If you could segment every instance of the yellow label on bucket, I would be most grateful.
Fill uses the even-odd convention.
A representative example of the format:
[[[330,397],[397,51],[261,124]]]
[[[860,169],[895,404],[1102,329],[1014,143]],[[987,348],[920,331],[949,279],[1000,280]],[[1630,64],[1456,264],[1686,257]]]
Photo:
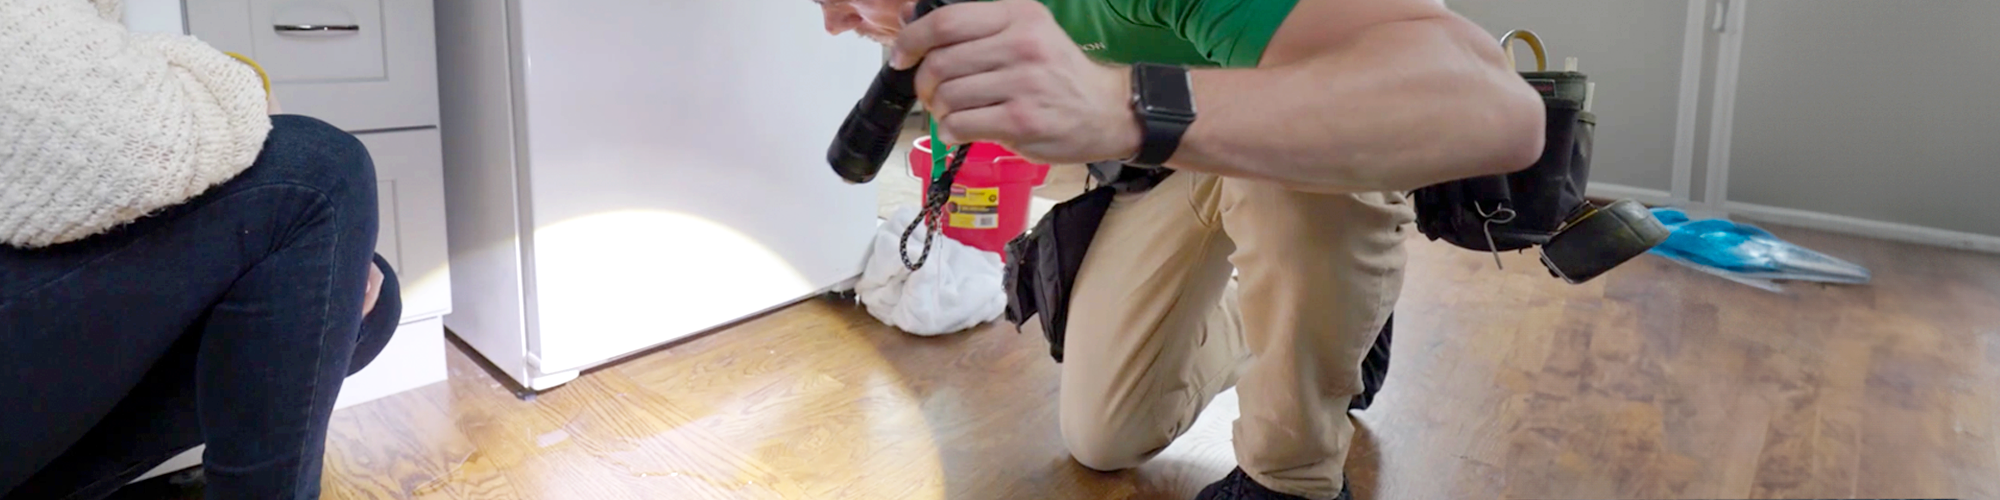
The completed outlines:
[[[962,206],[998,206],[999,188],[967,188],[961,185],[953,185],[950,201],[955,204]]]
[[[950,202],[946,207],[949,217],[948,226],[969,229],[992,229],[998,227],[998,204],[999,188],[968,188],[962,185],[953,185],[951,192]]]

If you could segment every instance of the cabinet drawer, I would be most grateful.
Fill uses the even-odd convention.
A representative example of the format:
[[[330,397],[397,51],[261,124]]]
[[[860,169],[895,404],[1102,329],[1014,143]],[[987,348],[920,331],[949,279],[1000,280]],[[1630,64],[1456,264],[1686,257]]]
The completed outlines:
[[[190,0],[184,2],[189,33],[217,48],[249,55],[267,70],[282,109],[287,113],[314,116],[351,132],[437,125],[436,66],[432,3],[426,0]]]
[[[384,43],[387,35],[382,13],[382,0],[307,0],[281,3],[264,1],[252,2],[250,27],[257,57],[275,84],[325,83],[380,80],[387,77]],[[271,26],[266,28],[255,21],[270,18]]]
[[[377,250],[397,271],[401,287],[404,320],[409,321],[440,316],[450,311],[451,305],[445,210],[439,133],[436,128],[404,131],[357,134],[374,160],[378,181],[378,195],[381,218]]]

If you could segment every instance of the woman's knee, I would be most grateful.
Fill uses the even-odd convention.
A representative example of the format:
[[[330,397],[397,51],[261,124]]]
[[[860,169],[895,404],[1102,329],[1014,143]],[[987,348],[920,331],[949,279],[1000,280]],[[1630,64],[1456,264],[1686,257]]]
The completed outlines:
[[[245,180],[255,184],[278,183],[308,187],[318,192],[339,208],[358,209],[371,218],[376,212],[376,175],[371,156],[362,142],[351,134],[321,120],[300,115],[279,115],[271,117],[273,126],[255,164],[244,173]]]

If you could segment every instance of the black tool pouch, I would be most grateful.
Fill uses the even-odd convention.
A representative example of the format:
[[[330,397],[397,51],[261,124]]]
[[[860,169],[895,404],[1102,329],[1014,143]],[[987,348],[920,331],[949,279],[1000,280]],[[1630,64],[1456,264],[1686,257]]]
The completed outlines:
[[[1057,204],[1033,228],[1010,241],[1006,248],[1006,262],[1002,283],[1008,299],[1004,317],[1018,329],[1039,314],[1045,338],[1050,344],[1050,354],[1058,363],[1062,362],[1066,325],[1074,283],[1086,254],[1116,194],[1148,191],[1173,174],[1169,169],[1125,167],[1112,161],[1090,165],[1090,177],[1102,184],[1070,200]]]
[[[1508,174],[1468,178],[1420,188],[1413,193],[1418,230],[1432,240],[1442,240],[1465,249],[1495,253],[1541,247],[1541,261],[1553,275],[1571,283],[1585,282],[1643,253],[1664,240],[1668,232],[1640,203],[1622,199],[1600,208],[1586,198],[1597,119],[1589,110],[1590,88],[1587,75],[1576,71],[1546,71],[1546,56],[1540,41],[1532,32],[1514,30],[1501,39],[1503,46],[1518,38],[1527,41],[1537,57],[1538,71],[1520,73],[1522,78],[1542,96],[1545,107],[1545,143],[1541,157],[1529,168]]]
[[[1582,110],[1581,89],[1573,99],[1556,90],[1545,94],[1546,125],[1544,153],[1533,166],[1517,172],[1464,179],[1420,188],[1415,194],[1419,228],[1423,234],[1467,249],[1496,252],[1520,250],[1544,244],[1561,228],[1566,220],[1589,202],[1585,198],[1590,166],[1590,148],[1596,117]],[[1557,88],[1582,85],[1585,78],[1581,74],[1561,72],[1523,73],[1535,86]]]
[[[1005,317],[1018,328],[1035,316],[1040,316],[1045,338],[1049,341],[1052,356],[1061,363],[1065,327],[1072,288],[1083,259],[1116,192],[1112,186],[1103,186],[1056,205],[1029,231],[1010,241],[1006,247],[1007,260],[1003,280],[1008,300]]]

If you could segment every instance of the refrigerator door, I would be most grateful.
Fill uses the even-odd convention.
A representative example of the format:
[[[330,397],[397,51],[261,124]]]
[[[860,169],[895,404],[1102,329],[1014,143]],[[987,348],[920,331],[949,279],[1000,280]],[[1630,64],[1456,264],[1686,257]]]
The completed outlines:
[[[823,157],[831,136],[883,63],[881,46],[853,36],[827,36],[818,7],[806,1],[615,0],[518,0],[525,125],[531,295],[529,352],[543,375],[586,367],[782,306],[859,274],[877,222],[874,185],[847,185],[832,173]]]

